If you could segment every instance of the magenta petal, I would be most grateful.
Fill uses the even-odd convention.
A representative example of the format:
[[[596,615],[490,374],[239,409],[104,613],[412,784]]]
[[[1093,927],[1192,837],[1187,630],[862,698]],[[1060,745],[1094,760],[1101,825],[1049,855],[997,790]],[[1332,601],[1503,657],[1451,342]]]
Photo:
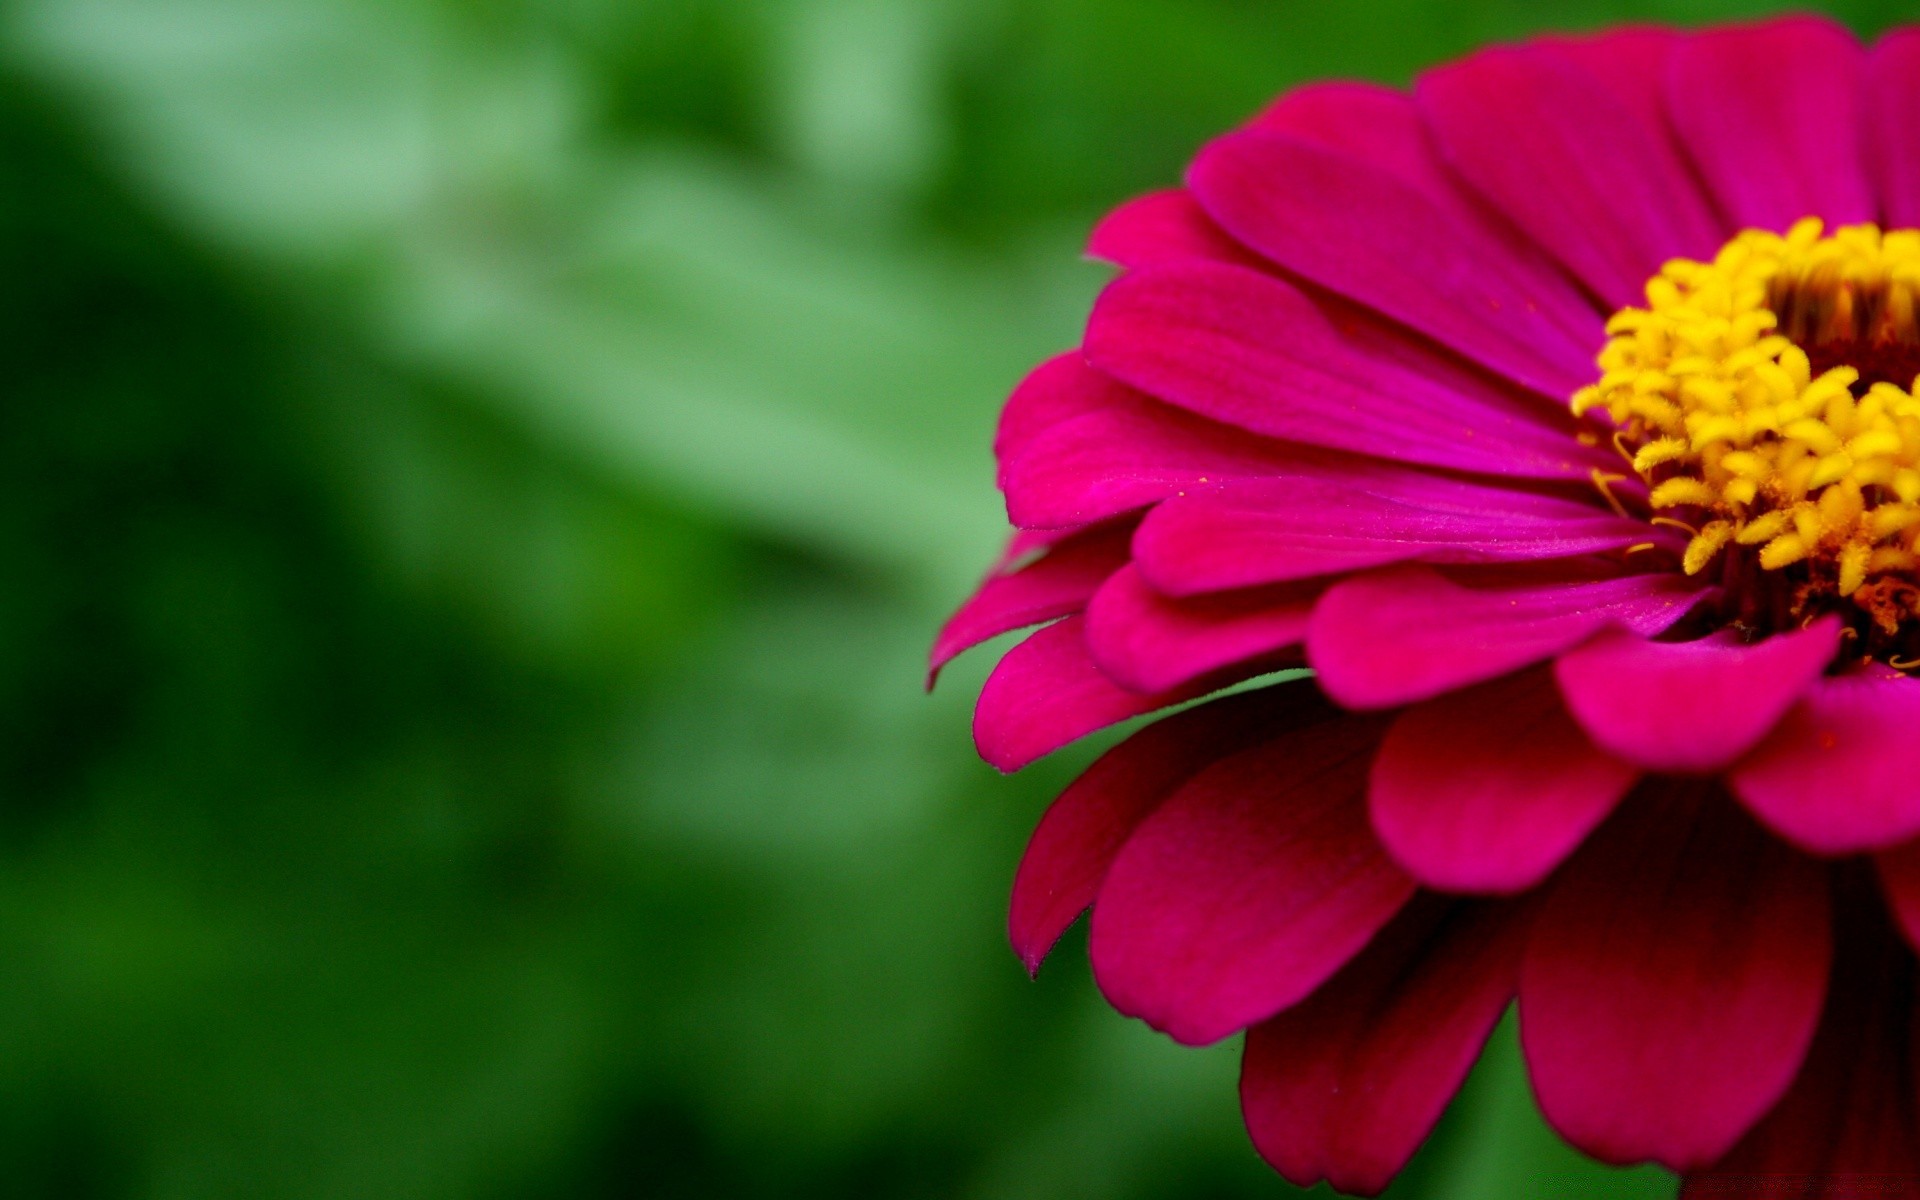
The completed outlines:
[[[1000,634],[1081,611],[1103,582],[1127,563],[1128,547],[1134,529],[1127,523],[1094,529],[1060,541],[1035,562],[1012,571],[997,570],[949,620],[937,637],[930,658],[928,687],[944,665],[962,652]]]
[[[1082,415],[1099,412],[1137,396],[1135,392],[1093,370],[1078,350],[1051,358],[1029,373],[1016,388],[1001,411],[993,448],[1004,474],[1006,462],[1019,456],[1033,439],[1052,427]]]
[[[1193,698],[1205,689],[1179,694],[1142,695],[1119,688],[1094,666],[1084,642],[1084,617],[1072,616],[1041,629],[1008,652],[990,674],[977,701],[973,726],[975,745],[982,759],[1002,771],[1012,772],[1091,732]]]
[[[1173,189],[1148,194],[1131,200],[1101,220],[1089,239],[1088,255],[1129,269],[1194,259],[1254,266],[1259,260],[1220,229],[1185,189]]]
[[[1546,415],[1484,385],[1468,391],[1358,350],[1342,338],[1318,305],[1290,285],[1257,271],[1214,263],[1191,262],[1129,273],[1111,284],[1102,295],[1087,326],[1086,354],[1102,372],[1169,403],[1260,434],[1312,445],[1470,472],[1551,479],[1586,479],[1604,460],[1577,442],[1565,414]]]
[[[1912,1195],[1920,1172],[1920,1133],[1914,1122],[1915,1013],[1913,1007],[1913,958],[1874,908],[1873,897],[1861,894],[1843,877],[1835,926],[1838,945],[1826,1012],[1796,1080],[1783,1099],[1718,1164],[1687,1176],[1681,1195],[1688,1200],[1756,1193],[1802,1200],[1868,1200],[1873,1197]]]
[[[1312,704],[1312,688],[1303,686],[1268,688],[1212,702],[1153,723],[1102,756],[1053,802],[1032,836],[1015,878],[1008,925],[1013,946],[1031,973],[1036,971],[1058,937],[1091,902],[1113,859],[1137,825],[1180,785],[1211,763],[1271,737],[1318,710]]]
[[[1920,29],[1908,28],[1889,33],[1872,51],[1868,77],[1869,156],[1875,170],[1883,216],[1889,227],[1912,227],[1920,224]]]
[[[1831,954],[1830,901],[1825,868],[1768,836],[1722,797],[1681,784],[1646,787],[1559,875],[1534,926],[1520,980],[1522,1043],[1541,1108],[1555,1128],[1581,1149],[1612,1164],[1653,1160],[1683,1172],[1717,1161],[1784,1092],[1799,1068],[1821,1012]]]
[[[1453,564],[1537,561],[1615,551],[1647,539],[1647,526],[1579,501],[1454,480],[1376,464],[1356,464],[1344,471],[1298,471],[1170,500],[1148,514],[1134,543],[1134,560],[1154,587],[1171,594],[1188,595],[1336,574],[1407,561]]]
[[[1394,722],[1373,765],[1369,797],[1374,829],[1392,857],[1426,887],[1455,892],[1510,893],[1532,888],[1554,870],[1616,806],[1640,773],[1596,748],[1567,714],[1545,669],[1517,674],[1411,708]]]
[[[1588,735],[1605,750],[1652,772],[1705,774],[1723,770],[1760,742],[1792,704],[1818,679],[1839,648],[1840,630],[1838,619],[1827,618],[1807,628],[1744,646],[1730,633],[1688,642],[1663,643],[1624,633],[1603,636],[1562,656],[1554,667],[1567,704]]]
[[[1292,1183],[1305,1188],[1325,1180],[1344,1193],[1375,1195],[1387,1185],[1422,1142],[1460,1085],[1514,992],[1526,927],[1525,910],[1515,905],[1429,900],[1417,901],[1379,935],[1372,946],[1307,1000],[1249,1031],[1243,1062],[1240,1096],[1249,1131],[1262,1156]]]
[[[1102,671],[1128,688],[1145,692],[1167,691],[1187,685],[1231,665],[1267,658],[1302,643],[1313,603],[1323,589],[1314,584],[1187,599],[1170,598],[1153,590],[1134,567],[1126,566],[1100,587],[1087,608],[1087,639],[1090,652]]]
[[[1264,439],[1127,392],[1100,409],[1059,422],[1026,439],[1003,461],[1001,480],[1011,521],[1025,527],[1079,526],[1138,509],[1191,490],[1205,490],[1231,481],[1285,473],[1314,458],[1317,452]]]
[[[1462,216],[1457,205],[1434,197],[1378,167],[1330,149],[1256,129],[1230,135],[1208,146],[1189,171],[1190,188],[1212,217],[1239,240],[1293,273],[1376,310],[1527,386],[1564,397],[1592,379],[1592,355],[1604,339],[1600,316],[1568,281],[1534,267],[1524,243]]]
[[[1630,109],[1643,129],[1663,131],[1672,142],[1665,95],[1670,56],[1684,36],[1672,29],[1658,26],[1634,25],[1617,27],[1598,34],[1542,38],[1534,44],[1543,52],[1550,53],[1578,66],[1609,89],[1616,101]]]
[[[1825,18],[1791,17],[1763,24],[1711,30],[1689,38],[1676,49],[1671,60],[1668,95],[1672,120],[1724,212],[1738,225],[1781,231],[1807,215],[1824,218],[1830,226],[1876,220],[1877,213],[1863,153],[1864,83],[1868,66],[1864,50],[1846,29]]]
[[[1307,651],[1322,688],[1341,705],[1358,709],[1396,707],[1487,680],[1559,654],[1612,624],[1651,636],[1681,619],[1703,595],[1678,574],[1645,574],[1588,582],[1465,587],[1424,568],[1404,568],[1361,576],[1334,586],[1320,602],[1309,625]]]
[[[1417,100],[1449,161],[1482,194],[1612,306],[1643,302],[1646,281],[1674,256],[1711,257],[1725,237],[1663,124],[1649,125],[1640,112],[1622,102],[1601,79],[1549,47],[1498,47],[1420,77]]]
[[[1138,827],[1110,870],[1093,907],[1091,951],[1097,982],[1115,1007],[1188,1044],[1211,1043],[1300,1001],[1353,957],[1413,894],[1413,884],[1383,855],[1367,824],[1364,802],[1365,771],[1380,734],[1378,722],[1329,714],[1327,719],[1221,762],[1192,780]]]
[[[1467,207],[1440,158],[1415,105],[1404,91],[1372,83],[1333,81],[1310,84],[1287,93],[1247,126],[1285,136],[1348,156],[1385,171],[1441,203],[1449,203],[1464,212]]]
[[[1813,853],[1839,855],[1889,847],[1920,834],[1920,772],[1916,772],[1913,739],[1920,726],[1920,682],[1888,671],[1822,679],[1792,708],[1764,744],[1732,769],[1728,779],[1737,796],[1763,821],[1782,836]]]
[[[1874,857],[1886,904],[1896,924],[1910,945],[1920,950],[1920,841],[1911,841],[1881,852]]]

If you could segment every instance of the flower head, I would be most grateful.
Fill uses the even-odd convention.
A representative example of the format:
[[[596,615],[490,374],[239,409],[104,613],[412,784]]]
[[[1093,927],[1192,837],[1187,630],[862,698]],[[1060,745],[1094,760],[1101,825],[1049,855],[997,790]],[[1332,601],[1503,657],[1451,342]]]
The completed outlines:
[[[1095,763],[1046,813],[1018,873],[1010,924],[1030,967],[1087,906],[1096,979],[1116,1008],[1196,1045],[1247,1030],[1241,1099],[1256,1146],[1290,1180],[1377,1192],[1414,1152],[1515,997],[1531,1079],[1545,1115],[1570,1142],[1608,1162],[1658,1161],[1699,1181],[1721,1172],[1798,1174],[1818,1193],[1849,1172],[1916,1174],[1914,951],[1920,920],[1920,418],[1920,31],[1896,33],[1869,50],[1830,22],[1797,18],[1693,33],[1643,28],[1494,49],[1424,75],[1410,94],[1354,83],[1301,89],[1202,151],[1182,189],[1136,199],[1098,226],[1091,251],[1123,269],[1094,307],[1083,346],[1038,368],[1009,399],[995,446],[1015,537],[1006,559],[941,634],[934,665],[996,634],[1049,621],[1002,659],[982,691],[974,731],[983,756],[1009,771],[1101,727],[1213,696],[1145,726]]]

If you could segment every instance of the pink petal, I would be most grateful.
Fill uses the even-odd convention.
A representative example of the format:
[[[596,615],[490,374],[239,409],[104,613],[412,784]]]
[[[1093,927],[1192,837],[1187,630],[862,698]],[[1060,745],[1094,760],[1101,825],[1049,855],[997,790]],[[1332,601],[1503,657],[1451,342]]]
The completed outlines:
[[[1129,512],[1188,491],[1202,491],[1230,481],[1280,474],[1323,453],[1271,441],[1129,393],[1104,407],[1058,423],[1030,437],[1002,463],[1001,480],[1011,521],[1025,527],[1079,526]]]
[[[1569,282],[1538,268],[1524,242],[1462,215],[1458,202],[1430,194],[1363,160],[1291,137],[1251,129],[1219,140],[1203,151],[1189,172],[1189,186],[1206,211],[1234,237],[1288,270],[1361,303],[1526,386],[1564,397],[1592,379],[1592,354],[1604,339],[1599,315]]]
[[[1915,772],[1914,733],[1920,726],[1920,681],[1888,672],[1822,679],[1791,709],[1767,741],[1731,771],[1729,781],[1735,792],[1758,817],[1782,836],[1813,853],[1838,855],[1889,847],[1920,834],[1920,772]]]
[[[1650,785],[1569,864],[1548,894],[1529,943],[1520,983],[1521,1038],[1537,1095],[1548,1120],[1577,1147],[1609,1163],[1656,1161],[1683,1172],[1719,1159],[1777,1101],[1797,1073],[1821,1012],[1831,955],[1830,902],[1825,868],[1769,837],[1729,803],[1693,784]]]
[[[1836,926],[1838,947],[1826,1011],[1800,1072],[1787,1094],[1726,1157],[1708,1169],[1688,1175],[1682,1195],[1693,1200],[1746,1193],[1809,1200],[1851,1200],[1912,1194],[1920,1172],[1920,1136],[1913,1119],[1913,959],[1874,908],[1873,898],[1843,886]]]
[[[1095,227],[1086,252],[1092,257],[1131,269],[1192,259],[1255,266],[1260,260],[1219,228],[1185,189],[1171,189],[1138,197],[1110,213]]]
[[[1588,582],[1465,587],[1427,569],[1404,568],[1361,576],[1334,586],[1319,603],[1309,625],[1307,651],[1322,688],[1341,705],[1356,709],[1398,707],[1496,677],[1559,654],[1613,624],[1651,636],[1682,618],[1704,594],[1674,573],[1641,574]]]
[[[1463,214],[1472,211],[1443,164],[1416,106],[1404,91],[1372,83],[1331,81],[1310,84],[1287,93],[1249,124],[1249,128],[1263,130],[1348,156],[1381,170]]]
[[[1343,1193],[1374,1195],[1386,1187],[1422,1142],[1459,1086],[1513,995],[1526,926],[1524,909],[1514,905],[1426,900],[1414,903],[1359,957],[1304,1002],[1249,1030],[1241,1079],[1242,1106],[1255,1146],[1280,1174],[1301,1188],[1326,1180]]]
[[[1402,713],[1389,731],[1373,767],[1369,797],[1374,829],[1395,861],[1426,886],[1446,891],[1508,893],[1529,889],[1545,879],[1619,803],[1640,773],[1594,747],[1568,715],[1546,670],[1532,670],[1433,700]]]
[[[1091,654],[1102,671],[1131,690],[1151,692],[1173,690],[1239,663],[1270,660],[1277,652],[1301,646],[1312,607],[1323,587],[1309,584],[1206,597],[1172,598],[1154,591],[1130,564],[1102,585],[1087,608],[1087,640]]]
[[[1102,412],[1138,399],[1138,394],[1091,368],[1078,350],[1045,361],[1021,381],[1001,411],[993,449],[1000,466],[1003,487],[1008,461],[1019,458],[1035,439],[1050,429],[1084,415]]]
[[[1004,772],[1012,772],[1091,732],[1204,694],[1205,688],[1174,694],[1143,695],[1121,689],[1099,672],[1086,651],[1083,616],[1072,616],[1041,629],[1009,651],[990,674],[977,701],[973,725],[975,745],[982,759]]]
[[[1617,550],[1648,540],[1648,526],[1585,503],[1370,463],[1332,470],[1299,470],[1169,500],[1147,516],[1134,543],[1134,557],[1145,577],[1164,593],[1190,595],[1342,573],[1399,562],[1466,563],[1521,562],[1574,557]]]
[[[1089,906],[1112,861],[1136,826],[1179,786],[1208,765],[1286,730],[1290,725],[1324,712],[1314,704],[1312,688],[1304,686],[1266,688],[1208,703],[1149,725],[1102,756],[1055,800],[1033,833],[1015,879],[1008,923],[1013,946],[1031,973],[1036,971],[1059,935]]]
[[[931,689],[940,669],[963,651],[1004,633],[1081,611],[1103,582],[1127,563],[1128,547],[1133,531],[1131,524],[1124,522],[1096,528],[1060,541],[1036,561],[1012,571],[997,569],[941,629],[931,653],[927,686]]]
[[[1098,369],[1150,395],[1208,417],[1271,437],[1409,462],[1495,475],[1584,480],[1606,459],[1578,443],[1566,414],[1548,415],[1485,386],[1462,390],[1357,349],[1345,340],[1313,301],[1281,280],[1247,268],[1195,261],[1132,272],[1111,283],[1098,301],[1087,329],[1086,354]]]
[[[1642,128],[1659,131],[1678,150],[1667,112],[1665,92],[1670,56],[1683,37],[1671,28],[1643,25],[1618,26],[1596,35],[1545,37],[1533,44],[1584,69],[1612,92],[1615,100],[1630,109]]]
[[[1821,216],[1831,225],[1872,221],[1877,217],[1863,147],[1865,52],[1846,29],[1825,18],[1799,16],[1753,25],[1716,29],[1688,38],[1673,52],[1667,97],[1673,122],[1724,212],[1736,225],[1782,231],[1805,216]]]
[[[1870,161],[1875,171],[1884,219],[1891,228],[1920,226],[1920,29],[1909,28],[1891,32],[1873,49],[1868,71],[1867,98]]]
[[[1113,1006],[1188,1044],[1207,1044],[1276,1013],[1308,995],[1357,953],[1412,895],[1414,885],[1385,858],[1367,825],[1363,796],[1366,768],[1381,732],[1377,722],[1327,713],[1325,719],[1217,764],[1188,783],[1140,825],[1113,864],[1095,902],[1090,947],[1097,980]]]
[[[1711,257],[1725,237],[1663,124],[1649,125],[1642,113],[1619,99],[1600,78],[1549,47],[1525,46],[1494,48],[1420,77],[1417,100],[1449,163],[1521,229],[1551,252],[1610,307],[1643,302],[1646,282],[1670,257]]]
[[[1759,743],[1800,696],[1818,679],[1839,648],[1840,624],[1829,617],[1805,629],[1744,646],[1731,632],[1690,642],[1654,642],[1625,632],[1603,636],[1560,657],[1554,669],[1574,717],[1601,748],[1650,772],[1703,774],[1721,771]]]

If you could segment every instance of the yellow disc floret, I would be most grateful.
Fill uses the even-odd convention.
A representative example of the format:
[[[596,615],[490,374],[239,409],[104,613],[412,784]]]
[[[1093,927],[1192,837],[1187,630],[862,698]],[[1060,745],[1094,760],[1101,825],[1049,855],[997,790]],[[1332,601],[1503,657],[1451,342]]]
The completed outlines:
[[[1821,222],[1809,218],[1782,235],[1750,230],[1731,239],[1710,263],[1676,259],[1647,284],[1647,306],[1622,309],[1608,321],[1599,381],[1574,395],[1575,414],[1603,411],[1613,421],[1615,441],[1649,489],[1648,502],[1657,514],[1691,531],[1682,566],[1695,574],[1732,555],[1765,571],[1793,572],[1799,611],[1816,599],[1851,599],[1885,628],[1916,614],[1887,612],[1889,578],[1900,586],[1902,608],[1914,605],[1912,576],[1920,557],[1920,334],[1915,329],[1920,293],[1920,231],[1850,226],[1825,235]]]

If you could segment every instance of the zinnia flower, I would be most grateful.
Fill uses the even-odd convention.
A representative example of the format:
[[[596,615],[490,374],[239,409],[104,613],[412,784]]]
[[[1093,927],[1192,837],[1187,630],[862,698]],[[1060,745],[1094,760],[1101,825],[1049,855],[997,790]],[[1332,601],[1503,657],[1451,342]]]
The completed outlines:
[[[1914,942],[1920,930],[1920,605],[1920,29],[1866,47],[1826,20],[1798,18],[1694,33],[1642,28],[1491,49],[1395,90],[1341,82],[1299,90],[1201,151],[1181,189],[1136,199],[1098,225],[1090,250],[1123,269],[1095,305],[1081,348],[1040,366],[1009,399],[995,446],[1015,537],[1006,559],[940,635],[933,664],[1010,629],[1049,622],[1005,655],[979,696],[975,740],[988,762],[1011,771],[1101,727],[1224,692],[1143,728],[1100,759],[1045,814],[1016,876],[1010,930],[1030,968],[1086,907],[1095,979],[1114,1006],[1191,1045],[1246,1032],[1241,1097],[1254,1144],[1287,1179],[1370,1194],[1384,1187],[1422,1141],[1516,996],[1523,1052],[1542,1112],[1572,1144],[1608,1163],[1665,1163],[1701,1193],[1748,1176],[1790,1176],[1791,1195],[1838,1196],[1862,1176],[1916,1188]]]

